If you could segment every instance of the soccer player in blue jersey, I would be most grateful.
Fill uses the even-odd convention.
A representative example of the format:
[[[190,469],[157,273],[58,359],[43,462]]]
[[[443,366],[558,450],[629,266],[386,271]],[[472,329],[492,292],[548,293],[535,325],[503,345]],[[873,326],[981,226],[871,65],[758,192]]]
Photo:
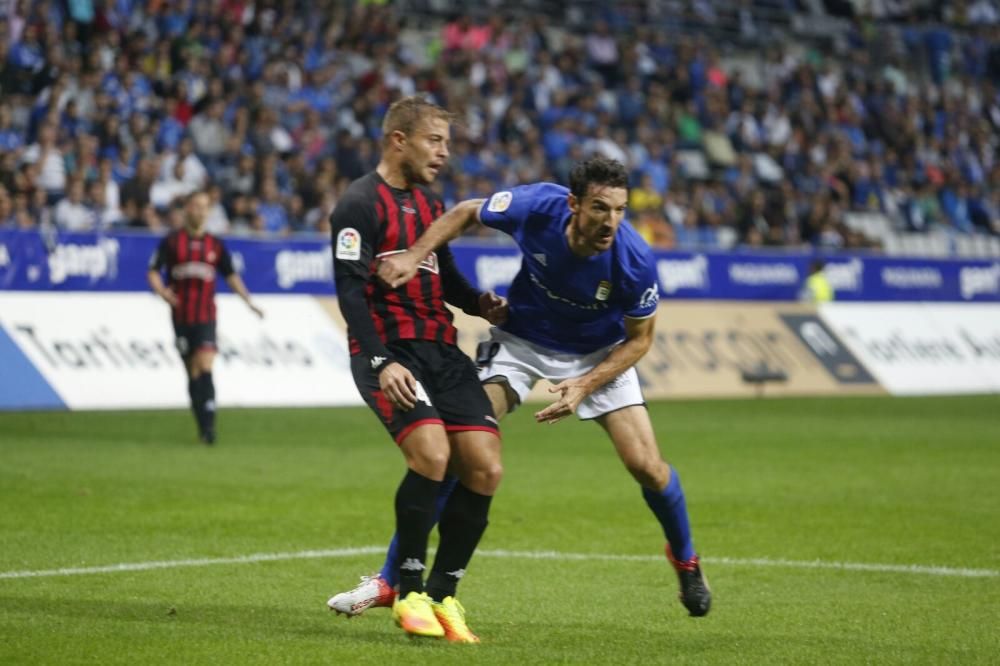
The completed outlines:
[[[552,381],[557,400],[534,414],[539,423],[554,423],[575,412],[581,419],[594,420],[608,433],[621,460],[641,487],[643,497],[662,528],[667,541],[665,551],[679,578],[681,602],[692,616],[704,616],[710,609],[711,595],[692,542],[684,495],[677,472],[660,455],[634,366],[652,345],[658,294],[654,259],[648,246],[624,219],[628,195],[626,170],[619,162],[597,157],[577,164],[570,175],[570,188],[550,183],[526,185],[460,203],[433,223],[407,251],[383,259],[377,273],[391,287],[412,279],[420,262],[435,249],[477,221],[513,236],[523,254],[522,265],[508,292],[509,318],[493,330],[481,360],[480,376],[498,419],[517,408],[540,378]],[[388,551],[386,566],[378,576],[366,577],[356,589],[331,597],[328,605],[338,611],[382,605],[391,597],[395,556],[394,543]]]

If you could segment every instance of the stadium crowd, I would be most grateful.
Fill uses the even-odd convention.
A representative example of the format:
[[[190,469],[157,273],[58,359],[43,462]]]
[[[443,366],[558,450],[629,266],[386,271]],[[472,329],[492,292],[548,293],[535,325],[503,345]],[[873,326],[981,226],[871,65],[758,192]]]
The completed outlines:
[[[0,0],[0,228],[54,225],[59,229],[162,228],[179,223],[182,195],[207,187],[213,201],[209,231],[242,234],[327,233],[330,212],[349,182],[372,169],[378,160],[379,120],[393,99],[421,91],[457,114],[450,168],[437,185],[448,204],[517,184],[548,179],[565,182],[572,163],[595,152],[623,161],[632,175],[630,218],[651,243],[660,247],[813,246],[829,249],[874,247],[878,244],[845,224],[846,211],[879,211],[904,229],[1000,234],[1000,163],[996,160],[1000,106],[1000,13],[992,0],[942,3],[877,2],[848,20],[838,39],[799,38],[785,44],[771,38],[754,1],[570,4],[556,16],[547,11],[445,16],[439,22],[378,2],[269,0]],[[817,11],[814,2],[764,2],[791,16]],[[728,20],[735,28],[727,42],[711,30]]]

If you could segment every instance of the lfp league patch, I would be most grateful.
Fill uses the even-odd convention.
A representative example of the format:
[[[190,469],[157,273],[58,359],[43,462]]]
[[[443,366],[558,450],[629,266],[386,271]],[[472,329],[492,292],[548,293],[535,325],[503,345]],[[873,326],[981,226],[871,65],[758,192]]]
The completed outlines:
[[[357,230],[350,228],[345,228],[337,233],[336,243],[335,258],[343,260],[359,260],[361,255],[361,237]]]
[[[501,191],[492,195],[489,201],[487,208],[488,212],[503,212],[508,209],[512,200],[512,193],[509,191]]]

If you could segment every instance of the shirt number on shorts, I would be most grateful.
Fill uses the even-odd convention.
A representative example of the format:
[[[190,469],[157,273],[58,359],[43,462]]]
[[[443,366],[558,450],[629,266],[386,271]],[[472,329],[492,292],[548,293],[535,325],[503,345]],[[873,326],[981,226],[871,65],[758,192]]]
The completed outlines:
[[[428,406],[432,406],[432,404],[427,393],[422,385],[419,381],[415,381],[415,395],[417,400],[424,403]]]

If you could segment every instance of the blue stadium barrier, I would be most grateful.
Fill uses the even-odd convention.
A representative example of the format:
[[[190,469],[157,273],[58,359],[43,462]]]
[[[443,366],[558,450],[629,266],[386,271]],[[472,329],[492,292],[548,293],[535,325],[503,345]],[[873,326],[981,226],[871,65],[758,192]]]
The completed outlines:
[[[161,237],[139,233],[51,233],[0,230],[0,290],[90,291],[141,291],[147,289],[145,278],[147,264]],[[826,257],[826,272],[836,292],[837,301],[911,301],[1000,302],[1000,260],[940,260],[840,254]],[[655,251],[661,298],[778,301],[797,300],[814,253],[688,252]],[[226,240],[238,269],[252,292],[334,295],[329,241],[322,239],[264,239],[230,238]],[[478,287],[504,293],[519,266],[520,256],[514,247],[471,244],[464,240],[452,245],[458,266]]]

